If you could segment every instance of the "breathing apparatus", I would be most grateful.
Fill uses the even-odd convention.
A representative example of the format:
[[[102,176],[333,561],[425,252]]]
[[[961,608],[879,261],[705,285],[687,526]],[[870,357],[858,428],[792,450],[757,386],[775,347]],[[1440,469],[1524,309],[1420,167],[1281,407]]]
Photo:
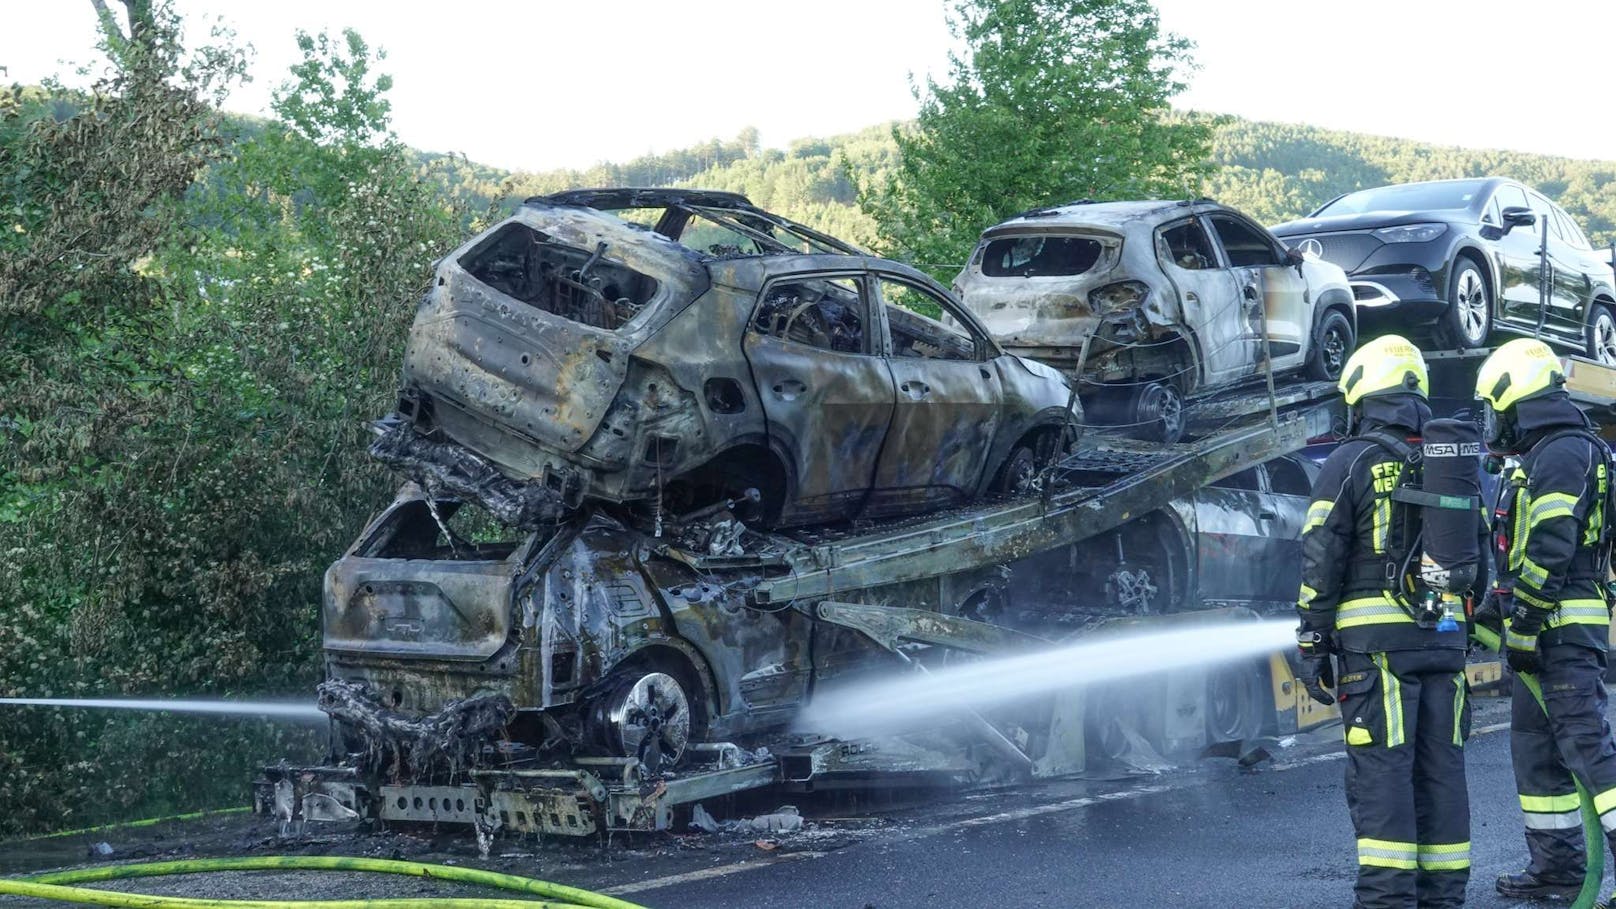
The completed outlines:
[[[1397,520],[1398,527],[1388,527],[1381,573],[1382,589],[1409,613],[1419,627],[1445,632],[1459,630],[1457,614],[1466,611],[1464,593],[1472,589],[1479,575],[1482,554],[1479,540],[1480,492],[1477,470],[1481,449],[1480,434],[1474,423],[1452,419],[1424,420],[1421,439],[1408,439],[1379,428],[1361,433],[1365,404],[1389,395],[1412,394],[1424,400],[1428,395],[1428,375],[1421,352],[1405,338],[1390,334],[1364,345],[1348,360],[1339,386],[1349,410],[1349,429],[1360,439],[1373,442],[1401,463],[1394,474],[1375,478],[1374,495],[1383,502],[1401,505],[1386,521]]]

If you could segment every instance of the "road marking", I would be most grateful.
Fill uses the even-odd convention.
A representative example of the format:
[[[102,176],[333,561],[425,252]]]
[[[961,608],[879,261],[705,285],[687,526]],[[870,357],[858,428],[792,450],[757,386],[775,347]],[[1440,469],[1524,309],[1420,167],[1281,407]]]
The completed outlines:
[[[984,816],[959,820],[927,829],[934,832],[957,828],[980,826],[995,823],[1021,820],[1042,815],[1078,809],[1109,801],[1121,801],[1176,790],[1185,786],[1156,785],[1124,790],[1093,796],[1083,797]]]
[[[786,853],[774,858],[764,859],[751,859],[726,865],[620,885],[604,889],[602,893],[615,896],[629,894],[681,884],[721,877],[755,868],[769,866],[791,860],[820,858],[828,853],[822,852],[805,851]]]
[[[1124,801],[1175,791],[1206,783],[1206,778],[1189,775],[1180,783],[1147,785],[1027,807],[988,815],[958,819],[946,823],[897,831],[881,832],[881,843],[904,842],[936,835],[949,831],[1024,820],[1029,818],[1075,810],[1109,802]],[[600,891],[609,895],[627,895],[692,882],[719,878],[792,860],[821,858],[832,853],[820,851],[786,852],[771,858],[750,859],[725,865],[616,886]],[[1346,752],[1344,748],[1282,763],[1275,761],[1268,772],[1283,772],[1325,762],[1344,759]],[[1504,722],[1473,729],[1472,737],[1508,730],[1511,724]]]

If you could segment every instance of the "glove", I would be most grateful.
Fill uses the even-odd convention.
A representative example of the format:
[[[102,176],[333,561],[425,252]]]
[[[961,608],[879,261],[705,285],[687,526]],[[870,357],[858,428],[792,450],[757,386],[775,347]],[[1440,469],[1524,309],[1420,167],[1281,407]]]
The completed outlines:
[[[1337,703],[1334,695],[1325,689],[1334,687],[1335,681],[1332,655],[1335,650],[1333,636],[1327,632],[1310,631],[1304,628],[1298,631],[1298,647],[1301,657],[1298,668],[1297,678],[1309,695],[1319,703],[1327,706]]]
[[[1488,591],[1474,610],[1472,620],[1475,626],[1492,630],[1502,642],[1504,635],[1505,616],[1513,609],[1512,596],[1509,590],[1496,588]]]
[[[1523,604],[1517,604],[1512,611],[1504,637],[1507,660],[1512,670],[1518,673],[1535,674],[1541,669],[1541,663],[1538,652],[1538,636],[1546,616],[1545,611],[1531,608]]]

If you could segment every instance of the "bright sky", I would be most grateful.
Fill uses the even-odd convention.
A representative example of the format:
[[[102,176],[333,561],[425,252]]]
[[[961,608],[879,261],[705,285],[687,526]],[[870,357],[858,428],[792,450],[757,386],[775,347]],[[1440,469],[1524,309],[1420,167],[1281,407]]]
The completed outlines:
[[[783,146],[796,137],[846,132],[915,113],[908,74],[942,73],[949,44],[942,0],[818,0],[812,3],[723,0],[459,0],[416,5],[389,0],[283,0],[233,3],[175,0],[194,35],[206,35],[205,21],[220,15],[254,48],[253,82],[232,95],[229,108],[259,114],[296,55],[293,32],[352,26],[387,52],[396,132],[420,149],[463,152],[475,161],[518,170],[583,165],[675,148],[757,126],[765,145]],[[1500,147],[1578,157],[1616,159],[1616,63],[1616,3],[1611,0],[1313,0],[1157,0],[1165,28],[1196,41],[1199,68],[1177,106],[1474,147]],[[90,0],[0,0],[0,64],[8,81],[32,82],[94,60],[95,22]]]

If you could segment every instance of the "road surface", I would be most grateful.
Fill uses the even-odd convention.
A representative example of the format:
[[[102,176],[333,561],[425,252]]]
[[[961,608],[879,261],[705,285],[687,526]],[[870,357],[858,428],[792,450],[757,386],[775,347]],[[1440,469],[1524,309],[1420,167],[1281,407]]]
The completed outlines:
[[[804,808],[810,819],[803,832],[778,836],[773,849],[761,848],[754,837],[716,835],[640,836],[607,844],[558,841],[501,842],[487,861],[479,861],[468,836],[447,833],[372,837],[330,833],[279,843],[267,822],[241,816],[198,827],[106,837],[121,857],[296,852],[378,855],[479,865],[611,892],[651,907],[884,909],[1013,905],[1020,907],[1349,907],[1355,851],[1342,790],[1341,748],[1326,737],[1325,743],[1296,746],[1254,771],[1242,771],[1230,760],[1200,760],[1178,770],[1102,781],[1074,781],[978,793],[876,812],[821,805]],[[1504,703],[1479,700],[1478,732],[1468,747],[1475,867],[1467,905],[1492,908],[1520,905],[1494,894],[1492,877],[1522,863],[1524,848],[1510,770]],[[140,883],[132,889],[194,895],[339,897],[421,895],[446,892],[435,884],[364,876],[302,875],[295,885],[283,875],[235,875]],[[86,844],[96,836],[0,845],[0,866],[9,872],[84,862]]]

